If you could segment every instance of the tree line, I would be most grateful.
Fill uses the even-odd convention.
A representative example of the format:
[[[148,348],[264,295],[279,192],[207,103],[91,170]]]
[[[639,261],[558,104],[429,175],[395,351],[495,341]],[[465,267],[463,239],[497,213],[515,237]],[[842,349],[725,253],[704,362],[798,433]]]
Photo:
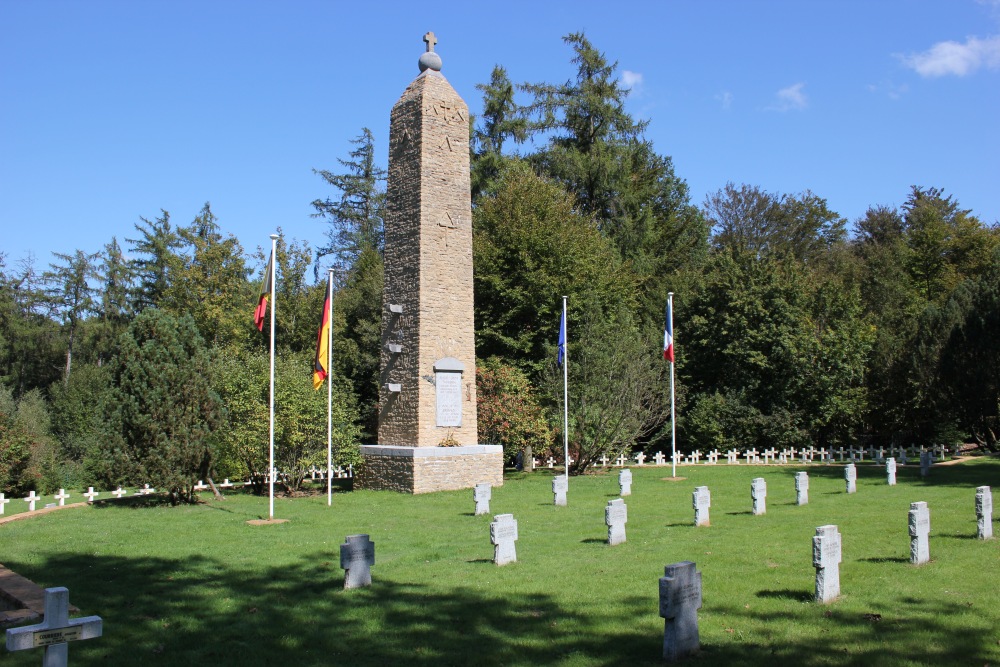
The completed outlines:
[[[661,358],[666,292],[674,292],[678,445],[683,450],[716,448],[976,443],[995,450],[1000,423],[1000,231],[936,187],[913,186],[899,209],[875,204],[852,227],[815,192],[774,193],[753,185],[728,183],[696,205],[668,155],[659,154],[626,108],[627,93],[612,62],[580,32],[563,38],[572,53],[570,78],[563,84],[514,83],[500,65],[480,87],[483,113],[471,120],[476,337],[480,440],[503,444],[506,452],[562,450],[562,378],[555,355],[562,295],[569,296],[569,439],[577,473],[605,454],[669,445],[668,365]],[[136,223],[133,238],[111,240],[99,253],[56,254],[42,271],[30,257],[13,264],[0,255],[0,487],[9,492],[102,482],[111,485],[148,479],[189,499],[194,481],[214,474],[264,483],[267,465],[267,336],[253,328],[250,313],[260,292],[263,251],[247,253],[233,235],[225,235],[208,203],[190,224],[175,226],[168,213]],[[315,171],[332,190],[312,203],[325,234],[318,244],[278,238],[276,455],[290,490],[299,487],[310,465],[325,465],[326,396],[312,390],[310,376],[326,268],[334,270],[334,419],[337,464],[358,463],[358,443],[373,441],[377,428],[385,179],[371,131],[363,129],[334,171]]]

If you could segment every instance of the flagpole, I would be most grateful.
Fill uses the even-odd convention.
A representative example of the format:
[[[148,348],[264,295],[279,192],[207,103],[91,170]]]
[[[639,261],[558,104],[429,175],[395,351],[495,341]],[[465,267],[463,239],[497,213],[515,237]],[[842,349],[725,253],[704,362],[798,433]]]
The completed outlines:
[[[327,292],[329,296],[329,303],[327,316],[328,326],[328,348],[327,371],[328,401],[328,439],[327,475],[328,497],[328,506],[332,506],[332,385],[333,335],[333,292],[332,287],[334,270],[330,267],[328,275],[328,285]]]
[[[276,278],[276,246],[277,234],[270,235],[271,243],[271,271],[268,279],[271,303],[270,314],[270,380],[269,415],[269,519],[274,519],[274,478],[275,474],[274,459],[274,424],[275,348],[275,322],[276,300],[275,288]]]
[[[676,478],[676,430],[675,407],[674,380],[674,372],[675,364],[673,358],[670,361],[670,395],[671,417],[672,453],[672,477]],[[668,312],[669,321],[668,326],[671,336],[671,343],[674,348],[674,357],[676,357],[676,346],[672,323],[672,302],[673,292],[668,292]]]
[[[564,391],[564,463],[567,489],[568,489],[569,469],[568,426],[568,333],[567,310],[567,296],[563,295],[563,325],[565,328],[565,334],[563,352],[563,369]]]

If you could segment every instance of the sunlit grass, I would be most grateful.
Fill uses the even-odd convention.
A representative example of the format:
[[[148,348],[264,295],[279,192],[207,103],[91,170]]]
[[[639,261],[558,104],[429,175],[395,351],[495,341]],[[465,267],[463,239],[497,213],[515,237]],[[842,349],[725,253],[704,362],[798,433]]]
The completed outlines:
[[[236,494],[191,507],[103,505],[62,511],[0,526],[0,562],[44,586],[68,586],[72,603],[105,619],[103,638],[71,645],[70,664],[366,665],[660,664],[663,626],[656,595],[665,564],[694,560],[704,576],[704,605],[699,615],[703,649],[695,664],[868,664],[891,665],[1000,663],[999,542],[975,540],[974,488],[986,484],[1000,489],[1000,461],[979,461],[935,468],[928,482],[921,481],[915,467],[900,468],[898,486],[887,487],[881,467],[859,465],[858,493],[846,495],[840,466],[810,466],[810,504],[795,506],[794,467],[702,466],[677,468],[681,481],[668,480],[670,468],[635,467],[626,544],[608,548],[603,506],[618,494],[617,471],[570,479],[569,507],[553,507],[549,474],[510,473],[503,488],[493,489],[492,513],[513,513],[519,524],[518,562],[498,569],[492,562],[488,516],[473,517],[472,490],[417,496],[365,491],[336,493],[330,508],[324,496],[275,500],[275,514],[289,523],[251,528],[245,521],[267,515],[267,499]],[[812,603],[811,539],[817,525],[837,524],[843,537],[842,598],[830,606]],[[338,546],[353,533],[368,533],[377,546],[372,588],[344,592]],[[914,500],[927,500],[931,511],[931,563],[915,568],[908,561],[907,509]],[[690,493],[701,484],[712,490],[711,527],[694,528]],[[768,480],[767,515],[751,516],[750,481],[759,475]],[[36,665],[37,651],[3,655],[4,665]]]

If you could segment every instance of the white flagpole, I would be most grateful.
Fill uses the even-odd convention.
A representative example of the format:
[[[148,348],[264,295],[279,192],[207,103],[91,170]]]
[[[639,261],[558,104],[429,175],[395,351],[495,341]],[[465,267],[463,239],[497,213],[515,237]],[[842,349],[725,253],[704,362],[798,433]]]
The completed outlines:
[[[676,430],[675,407],[674,382],[674,372],[675,364],[672,359],[670,362],[670,394],[671,416],[672,448],[672,477],[676,478]],[[672,301],[673,293],[669,291],[668,296],[669,328],[671,336],[671,344],[674,349],[674,357],[676,358],[676,340],[673,332],[672,315]]]
[[[567,296],[563,295],[563,322],[565,336],[563,346],[564,406],[564,463],[567,489],[568,489],[569,469],[568,428],[568,330],[567,307]]]
[[[334,270],[330,267],[328,275],[328,284],[329,304],[327,313],[328,327],[328,346],[327,369],[328,403],[328,455],[327,459],[328,506],[332,506],[332,371],[333,349],[333,294],[332,287]]]
[[[274,519],[274,478],[275,474],[274,459],[274,410],[275,344],[275,313],[276,307],[275,280],[277,263],[276,246],[277,234],[271,234],[271,273],[269,277],[270,303],[270,386],[269,411],[269,519]]]

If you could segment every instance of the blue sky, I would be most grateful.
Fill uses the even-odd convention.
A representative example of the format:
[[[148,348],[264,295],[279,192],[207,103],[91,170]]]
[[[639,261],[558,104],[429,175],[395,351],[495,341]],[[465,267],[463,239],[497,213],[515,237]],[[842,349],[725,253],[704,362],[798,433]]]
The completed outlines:
[[[0,248],[9,267],[32,253],[42,269],[52,260],[51,252],[97,251],[113,237],[135,237],[134,223],[167,210],[176,224],[186,224],[210,201],[224,232],[234,234],[250,253],[278,227],[314,247],[323,240],[324,226],[312,216],[311,200],[334,193],[311,169],[336,169],[364,126],[373,131],[379,160],[386,163],[389,109],[416,74],[425,31],[435,31],[445,76],[476,114],[482,103],[475,84],[487,82],[494,64],[502,64],[515,82],[563,82],[576,74],[563,35],[580,30],[614,62],[631,92],[627,110],[649,122],[647,136],[689,184],[694,204],[732,180],[781,194],[812,190],[851,222],[873,205],[900,206],[913,185],[941,187],[988,224],[1000,216],[1000,0],[811,0],[598,2],[589,0],[487,3],[471,2],[218,1],[0,0]]]

